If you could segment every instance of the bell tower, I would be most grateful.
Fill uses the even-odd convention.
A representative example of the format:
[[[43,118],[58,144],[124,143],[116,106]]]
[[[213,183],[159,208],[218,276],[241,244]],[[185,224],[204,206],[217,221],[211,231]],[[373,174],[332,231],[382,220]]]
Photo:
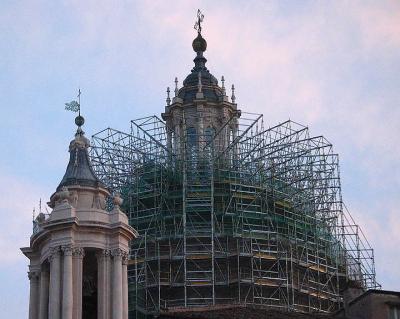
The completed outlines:
[[[129,226],[127,217],[121,210],[122,198],[116,193],[113,197],[108,190],[99,180],[93,171],[88,154],[89,140],[85,137],[81,127],[84,123],[84,118],[80,115],[74,120],[78,127],[76,134],[69,147],[70,159],[64,176],[48,204],[53,209],[49,215],[39,214],[34,223],[33,233],[30,239],[30,247],[20,248],[30,261],[29,269],[30,289],[29,319],[95,319],[128,319],[128,294],[127,265],[130,241],[137,237],[137,232]],[[110,212],[106,210],[106,198],[112,198],[114,208]]]

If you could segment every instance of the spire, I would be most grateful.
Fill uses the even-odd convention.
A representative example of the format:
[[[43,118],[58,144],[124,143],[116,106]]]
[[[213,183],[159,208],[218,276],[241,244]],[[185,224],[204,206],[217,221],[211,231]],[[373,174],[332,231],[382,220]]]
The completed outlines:
[[[231,97],[232,103],[235,103],[236,99],[235,94],[235,88],[233,84],[232,83],[232,88],[231,86],[232,93]]]
[[[169,106],[171,102],[170,95],[170,89],[171,88],[167,87],[167,91],[165,92],[167,92],[167,96],[166,100],[167,106]]]
[[[221,78],[221,82],[222,86],[221,86],[223,94],[224,97],[226,95],[225,84],[225,80],[223,75]]]
[[[79,114],[75,119],[75,123],[78,127],[74,139],[70,143],[69,149],[70,155],[69,163],[68,163],[66,171],[56,191],[60,191],[63,187],[75,185],[93,187],[104,186],[96,176],[93,170],[89,159],[88,148],[90,144],[89,140],[84,135],[84,133],[81,127],[84,123],[84,118]]]
[[[201,23],[204,19],[204,15],[202,14],[200,10],[198,10],[197,15],[197,19],[196,23],[194,27],[198,32],[197,36],[193,41],[192,45],[193,49],[197,54],[196,58],[194,59],[195,65],[195,69],[205,69],[205,64],[207,61],[205,57],[203,56],[203,52],[205,52],[207,47],[207,43],[205,39],[202,37],[201,32],[202,30]]]
[[[173,97],[177,97],[178,95],[178,90],[179,92],[178,87],[178,79],[179,78],[175,77],[175,91],[174,89],[175,96]]]
[[[205,65],[207,61],[203,55],[207,48],[207,41],[202,37],[204,15],[198,9],[195,27],[197,35],[192,44],[193,49],[196,53],[195,59],[193,60],[195,64],[190,73],[182,82],[182,86],[177,93],[177,97],[181,100],[183,104],[191,103],[196,99],[204,99],[210,102],[218,102],[223,100],[223,96],[222,90],[218,85],[218,80],[210,72]]]
[[[195,62],[195,69],[206,69],[205,65],[207,61],[207,59],[203,56],[203,52],[205,52],[207,47],[207,43],[206,40],[202,37],[200,33],[198,33],[198,35],[193,41],[192,45],[193,49],[197,54],[197,55],[193,61]]]

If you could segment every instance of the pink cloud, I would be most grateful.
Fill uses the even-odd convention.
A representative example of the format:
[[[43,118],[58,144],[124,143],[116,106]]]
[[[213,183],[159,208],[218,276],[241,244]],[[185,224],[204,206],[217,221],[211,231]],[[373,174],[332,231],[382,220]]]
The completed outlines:
[[[360,26],[364,46],[370,50],[374,50],[378,47],[382,49],[400,48],[400,3],[397,1],[383,1],[387,5],[383,6],[379,2],[364,3],[360,6],[353,6],[353,11],[358,13],[355,16]]]

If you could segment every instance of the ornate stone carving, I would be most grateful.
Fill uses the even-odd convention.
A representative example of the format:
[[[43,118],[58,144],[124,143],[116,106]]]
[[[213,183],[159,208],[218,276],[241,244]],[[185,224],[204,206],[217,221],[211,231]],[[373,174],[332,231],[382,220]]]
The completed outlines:
[[[72,255],[74,258],[78,258],[83,259],[85,255],[85,251],[84,248],[80,247],[74,247],[72,250]]]
[[[128,263],[129,255],[128,253],[124,251],[122,255],[122,263],[123,265],[127,265]]]
[[[54,203],[54,205],[50,205],[51,207],[53,206],[57,206],[64,203],[64,204],[68,204],[74,206],[75,208],[77,203],[78,197],[78,195],[76,191],[69,191],[69,189],[65,186],[63,186],[61,190],[57,192],[55,198],[53,199]]]
[[[120,195],[119,193],[116,193],[113,199],[114,206],[115,205],[119,207],[122,205],[123,201],[123,200]]]
[[[39,275],[40,275],[39,271],[30,271],[29,270],[28,275],[29,280],[37,280],[39,279]]]
[[[51,263],[53,259],[60,256],[61,252],[60,247],[58,246],[56,247],[54,247],[50,248],[50,253],[48,259],[49,262]]]
[[[39,213],[35,220],[36,221],[39,223],[41,223],[45,221],[45,216],[42,212],[40,213]]]
[[[64,255],[72,256],[73,252],[73,248],[72,245],[63,245],[61,248],[62,251]]]
[[[111,251],[108,249],[102,249],[104,250],[100,250],[96,252],[96,257],[99,259],[110,258],[111,256]]]
[[[78,202],[79,196],[77,191],[72,191],[70,194],[69,200],[72,206],[76,208],[78,204]]]
[[[63,186],[61,190],[61,191],[58,192],[58,194],[60,201],[64,201],[69,199],[70,193],[67,187]]]
[[[123,255],[128,253],[125,252],[125,251],[119,248],[115,249],[113,249],[112,252],[112,256],[115,258],[123,258]]]
[[[51,201],[49,206],[53,208],[58,206],[62,204],[71,204],[71,193],[66,186],[63,186],[60,191],[57,192],[56,195]]]
[[[93,203],[92,207],[103,210],[105,209],[106,203],[104,195],[99,194],[101,193],[96,193],[93,200]]]

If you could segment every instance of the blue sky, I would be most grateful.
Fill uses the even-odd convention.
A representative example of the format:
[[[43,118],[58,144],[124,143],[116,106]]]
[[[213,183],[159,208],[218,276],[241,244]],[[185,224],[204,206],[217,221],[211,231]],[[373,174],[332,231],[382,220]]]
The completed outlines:
[[[289,118],[308,126],[314,135],[323,135],[332,142],[340,156],[343,199],[375,249],[378,280],[389,290],[400,290],[400,223],[399,219],[400,195],[400,147],[398,142],[400,128],[400,1],[255,1],[142,1],[0,1],[0,105],[2,114],[0,172],[1,212],[0,253],[0,318],[26,318],[28,305],[27,259],[17,249],[29,243],[32,209],[40,199],[47,201],[63,175],[68,159],[68,144],[74,133],[73,114],[64,110],[64,103],[75,98],[78,87],[82,89],[82,108],[86,121],[85,130],[88,136],[106,127],[128,130],[130,119],[163,112],[166,87],[172,86],[175,75],[181,81],[192,69],[194,54],[190,46],[195,34],[193,27],[197,7],[205,13],[203,32],[208,44],[206,54],[208,67],[217,78],[225,76],[227,86],[235,83],[237,102],[242,110],[263,113],[266,125],[273,125]]]

